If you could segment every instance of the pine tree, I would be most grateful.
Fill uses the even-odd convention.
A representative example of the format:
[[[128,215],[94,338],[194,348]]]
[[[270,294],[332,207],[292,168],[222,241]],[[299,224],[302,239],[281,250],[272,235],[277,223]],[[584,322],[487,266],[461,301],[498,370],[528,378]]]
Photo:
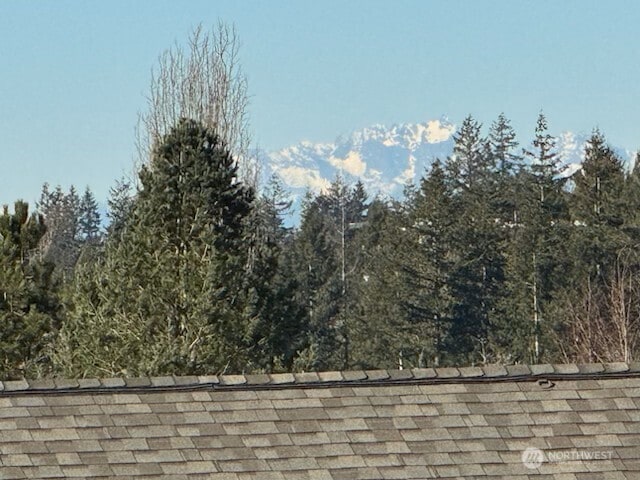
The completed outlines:
[[[192,120],[183,119],[155,147],[153,160],[140,171],[140,190],[129,218],[120,238],[108,243],[103,260],[99,264],[86,266],[79,274],[73,298],[74,309],[61,334],[58,351],[60,369],[67,374],[168,374],[241,371],[248,362],[248,322],[244,314],[247,293],[246,276],[245,221],[251,210],[253,192],[237,181],[235,162],[216,135]]]
[[[566,198],[564,190],[564,181],[560,176],[560,161],[554,138],[548,132],[548,124],[544,115],[540,114],[537,120],[535,135],[530,148],[522,150],[528,165],[514,178],[519,194],[518,216],[508,229],[509,236],[506,248],[507,260],[505,271],[505,293],[498,307],[500,321],[494,324],[492,333],[500,361],[504,363],[537,363],[548,354],[552,344],[551,334],[559,323],[553,321],[553,304],[564,283],[562,279],[566,266],[567,257],[564,244],[568,233]]]
[[[341,177],[337,177],[326,192],[314,198],[308,197],[304,206],[301,226],[295,237],[294,245],[296,261],[307,269],[299,272],[298,281],[300,286],[301,304],[306,306],[309,336],[308,364],[299,368],[314,369],[341,369],[350,362],[350,313],[353,308],[351,283],[353,278],[358,276],[359,266],[359,249],[354,240],[367,210],[366,193],[362,184],[358,183],[352,188],[345,184]]]
[[[482,125],[469,115],[464,120],[459,130],[454,136],[454,142],[453,155],[448,158],[445,171],[449,184],[448,188],[453,192],[458,193],[462,191],[474,191],[485,190],[486,184],[491,177],[491,173],[495,170],[495,159],[488,155],[489,144],[481,134]]]
[[[574,175],[575,187],[571,196],[571,212],[576,226],[574,238],[580,256],[586,261],[585,267],[588,271],[587,275],[606,276],[604,270],[614,263],[618,250],[624,246],[626,239],[621,228],[624,221],[624,208],[626,201],[624,194],[625,176],[622,161],[608,145],[603,135],[597,129],[592,135],[587,145],[581,171]]]
[[[494,210],[503,224],[512,224],[518,221],[519,211],[522,206],[520,201],[522,194],[522,186],[519,182],[523,165],[521,156],[514,152],[518,145],[515,132],[511,126],[510,121],[501,113],[498,118],[491,126],[489,133],[489,154],[492,159],[489,163],[496,169],[496,179],[495,192],[488,192],[491,196]]]
[[[361,268],[358,276],[354,276],[352,280],[353,296],[357,301],[350,326],[351,345],[350,354],[350,367],[369,369],[383,368],[398,369],[406,358],[406,367],[418,364],[417,359],[412,357],[420,347],[409,323],[407,309],[407,293],[406,276],[402,269],[403,254],[409,249],[405,243],[407,239],[407,221],[401,205],[397,202],[390,204],[380,199],[375,199],[369,206],[364,224],[358,232],[358,243],[362,249]]]
[[[131,184],[124,177],[116,181],[115,185],[110,188],[109,195],[107,216],[109,220],[109,224],[107,228],[107,236],[116,236],[120,234],[124,228],[132,212],[134,201],[131,190]]]
[[[564,299],[565,330],[560,338],[570,359],[578,361],[622,361],[629,356],[629,348],[615,348],[599,338],[606,332],[616,332],[620,339],[631,340],[625,333],[630,327],[628,314],[634,311],[635,307],[629,300],[620,302],[622,298],[633,299],[636,287],[628,277],[627,272],[637,271],[637,258],[628,254],[636,249],[636,240],[633,236],[633,229],[625,225],[630,198],[626,197],[628,183],[622,161],[609,146],[601,132],[595,129],[586,147],[582,169],[573,176],[575,186],[570,197],[570,211],[574,227],[569,238],[569,255],[572,260],[572,268],[567,272],[571,280],[571,288],[567,289]]]
[[[289,211],[291,204],[279,178],[273,176],[267,185],[263,194],[256,202],[251,214],[247,217],[248,277],[249,293],[247,303],[246,314],[250,320],[249,331],[253,368],[262,371],[291,370],[298,351],[304,347],[306,333],[304,329],[304,307],[295,300],[295,292],[297,288],[295,267],[285,249],[291,242],[290,229],[284,226],[284,217]]]
[[[454,298],[452,316],[451,338],[455,339],[455,343],[449,347],[452,352],[457,351],[457,363],[485,363],[493,360],[489,337],[489,331],[496,305],[502,292],[502,283],[504,279],[503,236],[499,213],[496,207],[496,195],[498,183],[496,160],[491,153],[488,142],[481,135],[481,125],[472,118],[467,116],[455,138],[454,152],[444,165],[446,184],[456,216],[451,235],[453,252],[450,279],[451,294]]]
[[[53,271],[53,265],[42,260],[37,253],[37,246],[46,230],[42,216],[35,214],[29,215],[29,208],[26,202],[19,201],[14,204],[14,213],[10,214],[6,205],[0,218],[0,322],[2,326],[0,333],[0,375],[2,379],[13,379],[23,377],[36,377],[50,373],[51,369],[50,353],[61,318],[61,311],[59,297],[59,286]]]
[[[298,367],[307,370],[326,370],[336,363],[334,356],[338,346],[337,333],[335,327],[335,317],[338,312],[337,303],[341,293],[340,276],[340,262],[337,252],[333,231],[326,221],[326,217],[319,202],[312,198],[310,194],[306,197],[303,207],[300,229],[296,233],[293,246],[295,262],[299,267],[296,280],[299,286],[297,302],[304,306],[307,319],[305,328],[309,333],[306,351],[302,355],[300,362],[307,361],[303,364],[298,363]]]
[[[52,262],[63,277],[68,280],[72,278],[74,269],[80,254],[81,243],[79,226],[80,222],[80,199],[73,184],[67,194],[63,191],[61,186],[57,186],[53,192],[49,191],[49,186],[45,183],[42,188],[40,200],[37,205],[39,212],[43,215],[46,231],[40,242],[39,249],[46,260]]]
[[[100,222],[101,220],[97,202],[93,193],[88,186],[85,191],[80,201],[79,208],[79,212],[80,216],[79,221],[79,231],[81,239],[86,243],[93,243],[99,240],[100,226]]]
[[[550,183],[560,172],[560,159],[556,149],[556,140],[548,131],[548,123],[544,114],[540,113],[537,120],[535,132],[535,137],[533,141],[531,150],[523,149],[523,154],[529,161],[529,165],[532,172],[538,181],[540,189],[540,197],[543,201],[546,196],[546,190],[548,186],[541,182],[544,180]]]
[[[509,121],[502,112],[498,117],[496,121],[492,123],[489,135],[489,147],[491,154],[494,158],[494,162],[502,176],[510,176],[516,174],[521,166],[521,157],[514,152],[519,143],[516,140],[516,134]]]
[[[450,336],[453,303],[451,295],[449,277],[454,254],[451,243],[454,214],[450,194],[447,189],[444,171],[439,161],[435,161],[427,176],[422,179],[419,193],[412,203],[409,215],[409,247],[404,255],[403,270],[406,276],[406,288],[409,292],[407,304],[410,324],[414,332],[419,354],[417,365],[421,367],[428,365],[437,366],[446,362],[446,352],[453,340]]]

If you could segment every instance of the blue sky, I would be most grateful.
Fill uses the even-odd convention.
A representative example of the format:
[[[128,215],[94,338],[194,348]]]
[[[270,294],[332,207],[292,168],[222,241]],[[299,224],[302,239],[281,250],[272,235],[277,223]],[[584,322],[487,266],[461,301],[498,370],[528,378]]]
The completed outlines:
[[[101,202],[105,201],[110,185],[123,173],[131,171],[135,154],[134,132],[138,111],[143,111],[152,68],[161,52],[177,42],[184,42],[194,25],[210,26],[220,20],[235,24],[242,42],[241,61],[248,78],[251,97],[250,115],[253,139],[263,148],[274,149],[304,140],[331,141],[338,135],[376,123],[419,122],[446,115],[458,124],[469,113],[487,125],[502,111],[511,119],[522,143],[529,142],[539,110],[544,109],[553,131],[588,132],[597,125],[613,144],[634,150],[640,147],[640,34],[640,1],[450,1],[210,1],[33,1],[1,0],[0,5],[0,205],[21,198],[34,202],[43,182],[92,188]]]

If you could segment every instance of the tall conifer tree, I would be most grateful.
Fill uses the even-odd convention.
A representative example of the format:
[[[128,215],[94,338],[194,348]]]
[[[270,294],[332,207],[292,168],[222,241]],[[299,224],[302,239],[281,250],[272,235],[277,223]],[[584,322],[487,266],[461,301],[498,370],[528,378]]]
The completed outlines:
[[[14,204],[14,212],[10,213],[6,205],[0,217],[0,326],[0,377],[5,380],[26,377],[35,377],[51,373],[51,352],[54,340],[61,321],[61,307],[59,297],[59,283],[54,273],[53,264],[44,261],[37,252],[37,246],[46,229],[41,215],[30,214],[27,202],[19,201]]]
[[[452,228],[452,247],[455,252],[451,266],[451,293],[455,299],[452,314],[452,335],[456,340],[457,362],[462,363],[492,362],[492,354],[489,342],[489,329],[496,303],[501,292],[504,270],[503,248],[500,242],[502,236],[495,200],[498,182],[497,160],[491,153],[488,142],[481,134],[481,125],[471,117],[467,117],[455,137],[454,153],[445,164],[445,176],[452,201],[452,208],[457,212],[456,221]]]
[[[66,374],[94,375],[100,372],[111,374],[210,373],[242,370],[248,359],[248,321],[243,314],[247,293],[245,270],[247,259],[244,243],[245,218],[250,214],[253,193],[237,180],[235,162],[216,135],[194,121],[183,118],[155,147],[152,161],[140,171],[140,190],[122,236],[109,243],[101,263],[80,273],[74,296],[74,309],[62,333],[57,357]]]
[[[422,179],[419,192],[416,196],[409,214],[408,239],[410,246],[405,252],[403,266],[406,281],[408,318],[416,340],[412,341],[418,348],[417,365],[423,367],[428,365],[437,366],[447,362],[446,351],[453,348],[453,340],[450,335],[453,305],[449,276],[455,255],[452,243],[452,230],[455,214],[452,208],[452,200],[446,185],[444,172],[440,162],[436,160],[427,176]]]

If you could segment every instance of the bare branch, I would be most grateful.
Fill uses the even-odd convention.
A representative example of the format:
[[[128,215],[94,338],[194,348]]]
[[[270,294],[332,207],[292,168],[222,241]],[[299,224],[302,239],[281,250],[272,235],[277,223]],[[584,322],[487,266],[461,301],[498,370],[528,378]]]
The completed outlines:
[[[136,136],[138,154],[137,167],[146,164],[156,143],[183,117],[199,121],[216,132],[238,162],[240,179],[253,185],[256,162],[249,154],[250,140],[248,110],[249,102],[247,80],[240,66],[239,55],[240,42],[234,27],[220,21],[209,31],[205,31],[201,25],[193,28],[185,48],[177,44],[160,55],[158,63],[152,72],[149,92],[147,96],[147,110],[139,115]]]
[[[587,363],[598,362],[631,362],[636,358],[640,349],[640,281],[638,275],[640,260],[632,249],[624,249],[619,254],[610,276],[606,281],[595,287],[588,281],[577,300],[568,304],[570,341],[573,352],[571,361]]]

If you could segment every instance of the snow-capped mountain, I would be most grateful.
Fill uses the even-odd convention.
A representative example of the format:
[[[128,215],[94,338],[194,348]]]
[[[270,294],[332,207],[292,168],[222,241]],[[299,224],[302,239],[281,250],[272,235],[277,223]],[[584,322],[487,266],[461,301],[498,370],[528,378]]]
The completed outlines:
[[[417,184],[425,171],[437,157],[443,161],[453,152],[453,138],[457,126],[445,117],[423,123],[394,125],[390,127],[375,125],[353,132],[347,136],[340,136],[332,143],[314,143],[307,141],[266,154],[265,163],[267,176],[276,173],[290,190],[296,203],[307,190],[318,192],[323,190],[340,174],[349,184],[361,179],[370,195],[380,194],[397,198],[401,196],[405,185],[409,183]],[[584,157],[584,150],[590,135],[564,132],[557,137],[557,150],[567,168],[564,175],[570,175],[578,170]],[[627,162],[631,162],[632,152],[616,148],[617,153]]]
[[[577,134],[568,131],[562,133],[556,137],[557,146],[557,150],[565,167],[563,175],[567,177],[572,175],[581,169],[581,165],[585,156],[585,148],[590,137],[591,136],[583,133]],[[626,166],[629,168],[634,164],[635,153],[629,150],[614,146],[612,147],[617,156],[624,161]]]
[[[425,123],[393,125],[390,129],[382,125],[375,125],[340,137],[332,144],[316,144],[307,141],[267,154],[267,173],[277,173],[295,194],[308,190],[319,191],[327,187],[339,173],[349,182],[360,179],[371,194],[380,193],[392,196],[399,196],[407,182],[417,182],[428,166],[437,158],[445,159],[452,151],[455,125],[443,117],[438,120],[432,120]]]

